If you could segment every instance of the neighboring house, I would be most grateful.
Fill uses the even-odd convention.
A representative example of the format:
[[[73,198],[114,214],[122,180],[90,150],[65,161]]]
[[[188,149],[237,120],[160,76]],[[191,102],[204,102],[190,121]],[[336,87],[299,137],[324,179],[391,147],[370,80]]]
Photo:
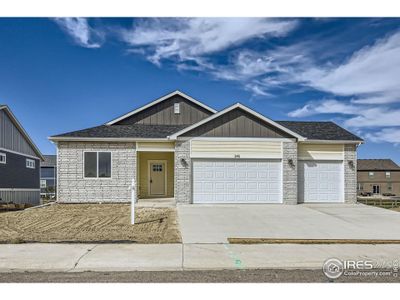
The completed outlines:
[[[400,167],[390,159],[359,159],[357,165],[357,190],[359,195],[391,195],[400,196]]]
[[[44,155],[44,160],[41,164],[40,171],[40,181],[41,197],[48,198],[55,198],[56,194],[56,162],[57,158],[56,155]]]
[[[306,122],[274,121],[241,104],[235,104],[219,112],[181,92],[176,91],[102,125],[49,137],[57,145],[58,157],[58,202],[124,202],[130,200],[130,187],[133,178],[136,183],[137,194],[140,199],[174,197],[177,203],[276,203],[295,204],[305,202],[356,202],[356,150],[362,139],[331,122]]]
[[[6,105],[0,105],[0,202],[5,202],[22,203],[36,205],[40,203],[40,162],[43,158],[41,153],[11,111]]]

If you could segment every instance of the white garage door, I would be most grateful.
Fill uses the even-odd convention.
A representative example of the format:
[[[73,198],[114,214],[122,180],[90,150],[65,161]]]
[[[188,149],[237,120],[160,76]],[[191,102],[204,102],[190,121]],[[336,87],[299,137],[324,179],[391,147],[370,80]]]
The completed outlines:
[[[299,161],[299,175],[298,179],[299,185],[299,202],[343,202],[344,196],[343,188],[344,184],[344,178],[343,163],[340,161]]]
[[[193,160],[193,203],[282,203],[281,191],[282,187],[281,172],[281,160]]]

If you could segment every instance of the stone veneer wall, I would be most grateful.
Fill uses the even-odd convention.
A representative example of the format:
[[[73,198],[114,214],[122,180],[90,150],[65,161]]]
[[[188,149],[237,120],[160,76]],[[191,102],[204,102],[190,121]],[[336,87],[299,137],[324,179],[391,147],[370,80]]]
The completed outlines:
[[[344,147],[344,189],[345,203],[357,203],[357,189],[356,191],[357,185],[357,146],[353,144],[345,144]],[[349,164],[349,161],[353,162]]]
[[[136,180],[136,143],[100,142],[59,142],[57,146],[58,150],[57,160],[58,166],[58,202],[70,203],[87,202],[129,202],[131,193],[129,189],[133,176]],[[83,155],[84,151],[112,151],[112,169],[111,178],[94,178],[88,179],[83,177]]]
[[[283,142],[283,167],[282,165],[283,171],[283,204],[298,204],[298,165],[297,142]],[[289,161],[291,159],[294,165],[290,165]]]
[[[190,147],[190,141],[181,141],[177,140],[175,146],[175,197],[176,203],[191,203],[191,184],[192,186],[191,177],[191,170]],[[186,163],[182,163],[182,159],[184,159]]]

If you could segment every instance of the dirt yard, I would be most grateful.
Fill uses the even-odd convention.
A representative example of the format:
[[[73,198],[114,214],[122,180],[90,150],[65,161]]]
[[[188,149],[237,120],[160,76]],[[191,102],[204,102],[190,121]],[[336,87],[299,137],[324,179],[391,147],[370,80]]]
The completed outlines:
[[[149,243],[181,243],[181,238],[177,223],[176,209],[171,208],[136,208],[136,225],[130,225],[130,204],[54,204],[49,206],[21,211],[0,213],[0,243],[47,242],[126,242]]]

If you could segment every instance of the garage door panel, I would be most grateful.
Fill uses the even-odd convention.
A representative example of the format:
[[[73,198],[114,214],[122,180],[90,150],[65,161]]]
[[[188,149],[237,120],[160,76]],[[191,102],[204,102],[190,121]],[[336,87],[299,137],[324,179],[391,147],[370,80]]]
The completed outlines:
[[[193,203],[278,203],[282,202],[281,195],[282,184],[281,179],[281,160],[267,160],[259,161],[253,160],[249,161],[241,160],[223,160],[215,161],[193,160]],[[204,174],[212,174],[211,179],[204,176]]]
[[[299,174],[298,178],[299,184],[298,189],[300,202],[343,202],[344,176],[343,165],[343,161],[299,161],[299,169],[298,167]]]

